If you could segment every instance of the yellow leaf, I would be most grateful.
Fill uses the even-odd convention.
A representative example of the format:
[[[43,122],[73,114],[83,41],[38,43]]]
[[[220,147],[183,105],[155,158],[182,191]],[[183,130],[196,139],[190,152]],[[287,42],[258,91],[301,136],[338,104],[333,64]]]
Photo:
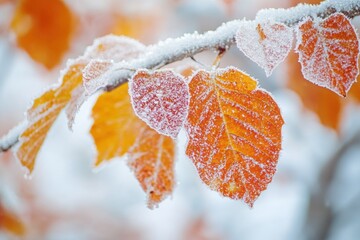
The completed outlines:
[[[124,84],[110,92],[106,92],[100,96],[95,105],[92,112],[94,123],[90,132],[94,140],[98,153],[95,165],[97,166],[106,160],[122,156],[127,153],[129,154],[129,165],[133,170],[144,191],[148,194],[148,205],[151,209],[172,192],[174,184],[174,174],[173,169],[175,153],[175,147],[174,142],[171,138],[159,134],[136,116],[131,105],[130,98],[128,92],[128,84]]]
[[[92,115],[94,122],[90,132],[94,139],[98,154],[95,164],[97,166],[105,160],[110,160],[115,157],[119,157],[125,154],[134,143],[139,133],[139,129],[142,129],[146,124],[137,118],[133,111],[128,94],[128,84],[124,84],[110,92],[103,93],[98,99],[92,110]]]
[[[28,126],[19,138],[19,147],[16,152],[16,156],[20,161],[22,165],[26,167],[29,171],[31,173],[34,167],[36,157],[42,145],[49,130],[61,111],[67,104],[71,98],[72,94],[72,91],[82,83],[82,74],[81,70],[84,68],[84,64],[79,64],[71,65],[65,75],[63,76],[61,85],[55,88],[49,90],[35,100],[31,108],[27,112],[27,116]]]

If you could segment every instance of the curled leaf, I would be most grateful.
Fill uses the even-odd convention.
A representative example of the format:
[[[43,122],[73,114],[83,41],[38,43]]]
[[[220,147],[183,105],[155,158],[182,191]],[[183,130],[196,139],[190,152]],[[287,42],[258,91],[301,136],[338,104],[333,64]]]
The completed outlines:
[[[34,100],[32,107],[27,112],[27,117],[28,125],[24,132],[19,136],[19,146],[15,154],[23,166],[25,166],[31,173],[35,163],[36,157],[42,145],[49,130],[57,118],[61,111],[68,103],[72,97],[72,93],[82,82],[82,76],[81,71],[85,65],[81,63],[74,63],[68,67],[62,79],[62,83],[58,86],[51,89],[46,92],[38,98]]]
[[[69,128],[72,129],[76,114],[82,105],[91,94],[94,89],[98,89],[102,81],[106,81],[106,72],[112,67],[115,62],[119,62],[125,60],[129,60],[137,57],[145,51],[145,46],[139,42],[133,39],[124,36],[106,35],[106,36],[96,39],[92,45],[88,47],[83,57],[79,57],[87,62],[86,68],[82,69],[83,75],[83,84],[79,85],[76,90],[75,90],[66,110]]]

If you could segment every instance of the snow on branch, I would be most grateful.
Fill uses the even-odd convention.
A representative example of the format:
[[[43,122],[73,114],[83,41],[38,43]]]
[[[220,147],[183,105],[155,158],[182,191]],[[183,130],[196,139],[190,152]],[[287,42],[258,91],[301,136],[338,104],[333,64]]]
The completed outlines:
[[[138,68],[151,69],[156,69],[166,65],[195,55],[201,52],[209,50],[217,50],[222,51],[228,48],[235,43],[235,36],[241,20],[234,20],[223,24],[215,30],[200,34],[196,32],[192,34],[186,34],[179,38],[169,39],[160,42],[147,48],[147,53],[134,60],[126,62],[126,61],[118,63],[108,70],[104,77],[90,81],[84,84],[89,96],[100,89],[104,89],[109,91],[126,82],[135,72]],[[290,26],[294,26],[306,17],[318,17],[325,18],[336,12],[340,12],[350,18],[360,15],[360,0],[327,0],[318,5],[310,5],[300,4],[295,7],[287,9],[265,9],[258,12],[256,20],[260,21],[273,20]],[[0,152],[6,151],[16,144],[21,133],[24,129],[25,124],[21,124],[10,131],[7,135],[0,139]]]
[[[289,26],[295,25],[307,17],[315,18],[316,17],[325,18],[336,12],[338,13],[342,13],[349,18],[353,18],[360,15],[360,0],[327,0],[318,5],[304,4],[300,4],[294,7],[286,9],[268,9],[260,10],[257,14],[257,19],[261,19],[266,20],[270,19],[277,22],[281,22]]]
[[[18,139],[20,135],[26,128],[26,122],[24,121],[12,129],[4,136],[0,139],[0,152],[4,152],[12,148],[18,141]]]
[[[88,89],[90,95],[101,88],[109,90],[113,89],[125,82],[131,77],[134,72],[133,69],[145,68],[146,69],[154,69],[159,68],[168,64],[174,62],[190,57],[207,50],[226,49],[235,43],[235,35],[239,26],[240,20],[235,20],[225,23],[214,31],[210,31],[200,35],[196,32],[192,34],[186,34],[180,38],[168,39],[151,46],[147,54],[142,56],[138,59],[128,62],[120,62],[108,71],[110,74],[104,78],[107,82],[98,82]],[[336,12],[340,12],[350,18],[360,15],[360,0],[327,0],[318,5],[300,4],[294,7],[287,9],[265,9],[258,12],[256,19],[260,21],[273,19],[272,20],[283,23],[289,26],[292,26],[301,21],[306,17],[318,17],[325,18]]]

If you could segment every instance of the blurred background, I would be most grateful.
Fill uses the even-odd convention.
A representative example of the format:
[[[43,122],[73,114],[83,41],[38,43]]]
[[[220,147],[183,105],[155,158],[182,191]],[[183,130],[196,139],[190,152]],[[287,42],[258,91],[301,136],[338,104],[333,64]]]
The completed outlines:
[[[77,117],[73,132],[68,131],[64,113],[54,124],[38,156],[34,172],[31,177],[25,176],[25,171],[10,151],[0,154],[0,239],[171,239],[180,240],[265,239],[360,239],[360,84],[355,82],[348,97],[344,100],[334,93],[311,84],[303,79],[295,54],[290,55],[268,79],[263,71],[233,46],[222,60],[221,66],[233,65],[245,71],[259,80],[260,86],[271,92],[281,109],[285,123],[283,130],[283,146],[274,178],[251,209],[244,203],[224,198],[217,193],[209,190],[200,180],[192,163],[185,155],[185,135],[182,131],[178,141],[178,153],[176,163],[176,175],[177,185],[172,196],[163,202],[154,210],[149,210],[146,206],[144,193],[123,159],[117,158],[98,169],[94,169],[95,148],[89,133],[92,122],[90,115],[96,96],[85,103]],[[187,32],[211,30],[232,19],[253,19],[259,10],[265,8],[292,7],[300,2],[317,3],[321,1],[279,0],[199,0],[195,1],[185,0],[102,0],[0,0],[0,137],[24,119],[24,113],[34,99],[56,82],[68,59],[81,55],[94,38],[110,33],[130,36],[150,45],[170,37],[177,37]],[[194,57],[203,64],[210,65],[217,55],[212,52],[206,52]],[[359,20],[354,18],[353,22],[358,30]]]

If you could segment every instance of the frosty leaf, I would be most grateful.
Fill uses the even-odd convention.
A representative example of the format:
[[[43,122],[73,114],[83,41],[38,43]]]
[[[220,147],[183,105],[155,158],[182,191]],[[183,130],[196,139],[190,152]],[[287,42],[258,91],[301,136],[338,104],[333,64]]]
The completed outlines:
[[[108,35],[103,37],[96,39],[92,45],[88,47],[84,55],[83,59],[88,62],[87,66],[82,70],[83,74],[83,85],[78,86],[73,92],[73,95],[66,110],[68,121],[68,125],[71,130],[72,128],[76,114],[81,106],[89,96],[84,86],[87,86],[91,89],[99,89],[93,86],[98,86],[99,82],[106,81],[106,71],[110,69],[113,63],[131,59],[137,57],[145,51],[145,46],[136,40],[122,36]]]
[[[31,172],[32,172],[37,154],[41,147],[50,128],[63,108],[67,105],[72,95],[72,91],[82,83],[81,69],[85,66],[83,64],[79,63],[70,66],[63,77],[61,85],[49,90],[35,100],[31,108],[27,112],[27,116],[28,126],[19,138],[19,147],[16,152],[16,154],[22,165],[26,167]]]
[[[110,69],[110,68],[113,64],[111,61],[107,60],[101,60],[95,59],[97,60],[91,60],[88,65],[87,65],[83,71],[83,77],[85,86],[88,82],[93,81],[97,81],[106,71]]]
[[[137,58],[146,51],[146,47],[139,42],[133,39],[127,37],[119,36],[109,35],[98,39],[94,42],[93,46],[88,49],[85,55],[85,57],[89,59],[93,59],[84,71],[84,86],[86,90],[90,95],[100,88],[106,84],[107,80],[107,72],[111,67],[113,63],[124,61],[128,61]]]
[[[136,115],[146,122],[150,127],[162,134],[176,138],[182,126],[187,114],[189,101],[189,90],[184,78],[170,70],[161,70],[151,73],[146,70],[138,70],[129,83],[129,92],[131,97],[131,101],[135,111]]]
[[[73,130],[73,123],[74,125],[76,115],[82,105],[86,100],[88,97],[85,92],[85,90],[82,84],[79,84],[72,92],[71,98],[68,103],[65,110],[68,121],[68,128],[71,130]],[[81,69],[78,70],[81,72]]]
[[[287,84],[289,88],[297,93],[301,100],[305,108],[313,112],[318,116],[320,123],[327,127],[331,128],[335,130],[339,130],[343,108],[343,99],[329,90],[324,88],[321,88],[305,80],[301,72],[301,66],[297,60],[297,56],[293,53],[289,55],[287,63],[288,63],[288,80]]]
[[[281,23],[268,22],[260,23],[253,21],[243,21],[242,20],[236,35],[236,39],[237,47],[248,57],[265,70],[267,76],[271,75],[274,68],[285,59],[291,49],[293,37],[292,29]]]
[[[131,148],[128,155],[129,159],[128,163],[134,172],[136,177],[140,183],[147,196],[148,207],[151,208],[155,207],[159,203],[166,197],[172,193],[175,182],[174,179],[174,168],[175,148],[174,141],[169,137],[161,135],[154,130],[145,125],[140,131],[135,144]]]
[[[309,18],[299,24],[297,34],[297,46],[296,50],[299,54],[299,61],[302,67],[302,72],[305,78],[311,82],[331,90],[342,96],[346,96],[346,94],[355,80],[358,74],[358,66],[359,44],[355,30],[347,17],[341,13],[335,13],[324,20],[318,19],[313,20]]]
[[[148,206],[152,208],[156,205],[172,192],[174,184],[174,174],[173,169],[175,154],[175,148],[174,141],[170,138],[159,134],[154,130],[150,128],[134,114],[128,93],[128,85],[124,84],[110,92],[106,92],[100,96],[93,109],[92,115],[94,122],[90,132],[93,137],[98,153],[97,159],[95,165],[99,165],[105,160],[109,160],[115,157],[119,157],[127,153],[129,154],[129,165],[133,170],[137,178],[148,197]]]
[[[49,69],[53,68],[58,64],[69,47],[74,27],[74,20],[71,11],[62,0],[20,0],[18,4],[10,26],[16,35],[18,45],[26,51],[34,60],[39,62]]]
[[[284,123],[278,106],[267,92],[257,88],[257,81],[235,68],[229,68],[208,72],[201,70],[193,77],[189,85],[190,93],[190,104],[186,127],[189,139],[186,154],[190,157],[197,169],[201,178],[211,189],[219,192],[223,195],[235,199],[241,199],[251,207],[256,199],[272,180],[281,147],[281,128]]]

